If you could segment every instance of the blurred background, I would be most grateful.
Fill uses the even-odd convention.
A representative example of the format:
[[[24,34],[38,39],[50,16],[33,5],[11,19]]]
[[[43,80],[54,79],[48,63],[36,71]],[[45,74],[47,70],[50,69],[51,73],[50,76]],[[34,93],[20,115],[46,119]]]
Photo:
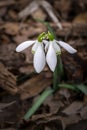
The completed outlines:
[[[87,0],[0,0],[0,130],[79,130],[87,130]],[[33,56],[31,52],[31,47],[25,50],[21,53],[16,53],[15,48],[22,42],[28,40],[32,40],[37,38],[40,33],[49,31],[47,27],[46,22],[49,24],[54,31],[56,35],[58,40],[62,40],[68,43],[77,50],[77,53],[73,55],[68,54],[65,50],[62,49],[62,60],[64,72],[64,75],[60,82],[63,84],[69,84],[73,86],[72,84],[77,85],[78,83],[78,86],[72,90],[71,86],[65,87],[62,86],[55,94],[46,99],[46,100],[28,122],[25,122],[22,120],[24,115],[36,100],[39,96],[43,90],[49,86],[52,86],[52,74],[47,65],[44,69],[40,74],[36,74],[33,67]]]

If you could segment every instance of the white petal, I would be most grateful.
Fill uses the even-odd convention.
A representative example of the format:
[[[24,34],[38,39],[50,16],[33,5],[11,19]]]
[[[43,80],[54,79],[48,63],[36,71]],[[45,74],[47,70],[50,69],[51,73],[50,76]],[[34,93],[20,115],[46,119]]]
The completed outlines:
[[[43,42],[45,45],[49,43],[49,41],[45,40],[43,40]]]
[[[36,40],[36,41],[32,48],[32,53],[36,53],[35,52],[37,49],[40,43]]]
[[[33,64],[34,62],[34,67],[37,73],[40,73],[43,69],[45,65],[45,54],[43,49],[41,45],[40,43],[34,55],[34,59]]]
[[[26,41],[17,46],[16,51],[19,52],[23,51],[23,50],[32,45],[35,41]]]
[[[77,52],[77,50],[72,47],[68,44],[62,41],[56,41],[57,43],[65,49],[70,53],[72,54]]]
[[[48,65],[52,71],[54,71],[57,63],[57,58],[56,53],[52,45],[52,42],[50,42],[49,48],[46,56],[46,60]]]
[[[49,41],[45,40],[43,40],[43,42],[45,45],[45,51],[46,53],[49,47]]]
[[[45,51],[46,53],[49,47],[49,43],[45,45]]]
[[[52,44],[54,48],[57,55],[61,54],[61,50],[59,45],[54,41],[53,40],[53,44]]]

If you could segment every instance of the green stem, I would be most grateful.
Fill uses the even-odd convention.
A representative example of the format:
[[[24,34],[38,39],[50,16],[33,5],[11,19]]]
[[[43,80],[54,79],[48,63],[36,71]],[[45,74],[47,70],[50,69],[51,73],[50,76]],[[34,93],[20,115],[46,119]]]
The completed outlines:
[[[48,96],[52,94],[54,90],[50,88],[49,88],[45,90],[40,96],[37,100],[29,110],[25,115],[24,118],[24,120],[28,120],[36,111],[41,105]]]
[[[56,92],[57,87],[58,89],[58,84],[60,83],[61,77],[63,74],[63,68],[61,58],[59,54],[57,57],[57,65],[53,74],[53,88]]]

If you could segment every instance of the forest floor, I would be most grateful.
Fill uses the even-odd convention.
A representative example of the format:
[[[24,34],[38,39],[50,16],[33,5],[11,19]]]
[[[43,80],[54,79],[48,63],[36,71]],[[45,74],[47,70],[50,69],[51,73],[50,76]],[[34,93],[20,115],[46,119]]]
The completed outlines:
[[[79,130],[87,130],[87,0],[50,0],[44,1],[34,0],[36,1],[28,0],[0,0],[0,130]],[[77,91],[63,87],[59,89],[52,95],[47,98],[40,107],[31,118],[27,121],[23,120],[24,115],[40,95],[48,86],[52,86],[52,73],[46,65],[45,69],[39,74],[35,73],[33,66],[33,56],[31,52],[31,47],[18,54],[15,50],[17,46],[23,41],[36,39],[41,32],[47,32],[47,26],[39,20],[43,21],[48,22],[54,31],[57,37],[57,39],[62,40],[68,43],[76,49],[77,49],[77,54],[76,52],[73,56],[63,49],[61,54],[64,72],[64,75],[60,83],[63,84],[73,84],[78,85],[78,91]]]

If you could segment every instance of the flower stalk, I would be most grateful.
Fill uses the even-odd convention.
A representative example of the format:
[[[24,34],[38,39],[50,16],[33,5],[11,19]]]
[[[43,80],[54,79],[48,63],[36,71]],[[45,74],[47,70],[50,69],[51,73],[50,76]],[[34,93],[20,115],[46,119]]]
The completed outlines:
[[[61,78],[63,74],[63,68],[62,61],[60,55],[58,55],[57,58],[57,64],[54,72],[53,73],[53,88],[55,92],[58,88],[58,84],[60,83]]]

